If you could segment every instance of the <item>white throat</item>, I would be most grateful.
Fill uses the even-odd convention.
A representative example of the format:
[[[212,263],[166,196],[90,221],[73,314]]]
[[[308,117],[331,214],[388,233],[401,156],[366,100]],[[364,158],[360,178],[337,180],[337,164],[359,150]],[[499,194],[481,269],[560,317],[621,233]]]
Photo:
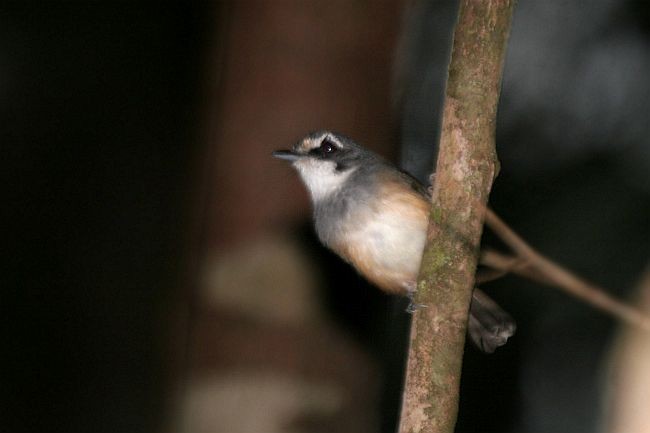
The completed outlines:
[[[344,171],[337,171],[335,162],[331,161],[315,160],[311,158],[302,158],[293,163],[310,193],[314,203],[318,202],[334,193],[341,188],[348,178],[356,169],[355,168]]]

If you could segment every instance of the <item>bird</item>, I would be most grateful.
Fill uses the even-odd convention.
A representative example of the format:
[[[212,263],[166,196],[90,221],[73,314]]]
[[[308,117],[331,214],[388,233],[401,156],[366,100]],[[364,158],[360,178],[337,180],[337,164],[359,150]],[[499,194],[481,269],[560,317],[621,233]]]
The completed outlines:
[[[315,231],[321,243],[351,265],[371,283],[387,293],[410,297],[412,307],[423,250],[425,245],[431,199],[427,189],[414,177],[344,135],[329,131],[317,131],[307,135],[289,149],[272,152],[274,157],[288,161],[297,171],[311,198]],[[490,353],[506,343],[516,330],[516,324],[510,315],[480,289],[474,287],[468,322],[468,333],[472,342],[482,351]]]

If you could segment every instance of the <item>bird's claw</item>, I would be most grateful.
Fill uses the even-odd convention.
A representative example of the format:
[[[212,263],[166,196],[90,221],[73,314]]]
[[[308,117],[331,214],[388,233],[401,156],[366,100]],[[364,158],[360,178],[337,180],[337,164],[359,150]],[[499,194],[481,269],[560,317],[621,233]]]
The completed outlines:
[[[407,293],[407,296],[409,300],[409,304],[406,310],[407,313],[412,314],[414,313],[418,310],[422,308],[427,308],[427,306],[423,304],[419,304],[415,303],[415,297],[416,293],[415,284],[412,284],[410,288]]]
[[[423,304],[417,304],[415,303],[411,300],[406,310],[407,313],[412,314],[416,312],[418,310],[423,308],[427,308],[427,305]]]

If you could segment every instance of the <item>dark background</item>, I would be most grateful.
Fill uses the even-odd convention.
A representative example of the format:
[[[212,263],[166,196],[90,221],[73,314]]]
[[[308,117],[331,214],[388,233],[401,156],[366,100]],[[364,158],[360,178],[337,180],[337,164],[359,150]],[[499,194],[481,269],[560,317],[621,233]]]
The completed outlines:
[[[456,3],[417,1],[406,15],[400,1],[366,6],[355,16],[342,1],[290,15],[289,1],[277,6],[251,1],[234,3],[10,2],[0,5],[0,131],[3,246],[0,279],[0,430],[10,432],[169,431],[178,381],[187,374],[187,335],[191,335],[200,263],[212,250],[227,256],[230,248],[278,227],[294,233],[314,259],[329,290],[321,295],[329,315],[380,365],[383,386],[379,406],[381,431],[393,431],[399,397],[404,329],[403,302],[376,293],[335,257],[321,249],[308,228],[309,203],[294,175],[268,158],[271,149],[287,147],[310,129],[338,128],[389,157],[400,155],[402,165],[424,180],[431,166]],[[629,297],[650,254],[650,79],[650,7],[643,1],[539,2],[519,1],[505,70],[497,136],[502,169],[492,195],[492,207],[543,252],[622,297]],[[468,347],[458,431],[588,432],[597,430],[602,399],[602,371],[616,326],[615,321],[559,292],[510,277],[486,287],[518,320],[518,336],[491,357]],[[303,81],[314,76],[311,61],[326,78],[314,94]],[[284,31],[303,45],[273,45]],[[243,70],[260,73],[254,83]],[[274,63],[265,56],[269,51],[282,60]],[[247,91],[253,100],[237,103]],[[487,233],[485,242],[500,245]]]
[[[206,6],[135,4],[128,2],[6,2],[0,7],[1,123],[3,222],[1,317],[0,424],[2,431],[157,431],[168,385],[170,317],[176,308],[173,303],[185,272],[191,167],[197,151],[196,117],[203,50],[212,8]]]

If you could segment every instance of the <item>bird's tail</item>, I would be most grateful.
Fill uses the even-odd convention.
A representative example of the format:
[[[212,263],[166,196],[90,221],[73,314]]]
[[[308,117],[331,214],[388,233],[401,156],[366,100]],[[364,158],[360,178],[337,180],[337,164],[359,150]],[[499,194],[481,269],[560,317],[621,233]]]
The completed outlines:
[[[473,292],[468,325],[468,331],[470,338],[478,348],[487,353],[492,353],[497,348],[505,344],[509,338],[516,332],[516,324],[512,317],[505,311],[493,300],[477,287]]]

